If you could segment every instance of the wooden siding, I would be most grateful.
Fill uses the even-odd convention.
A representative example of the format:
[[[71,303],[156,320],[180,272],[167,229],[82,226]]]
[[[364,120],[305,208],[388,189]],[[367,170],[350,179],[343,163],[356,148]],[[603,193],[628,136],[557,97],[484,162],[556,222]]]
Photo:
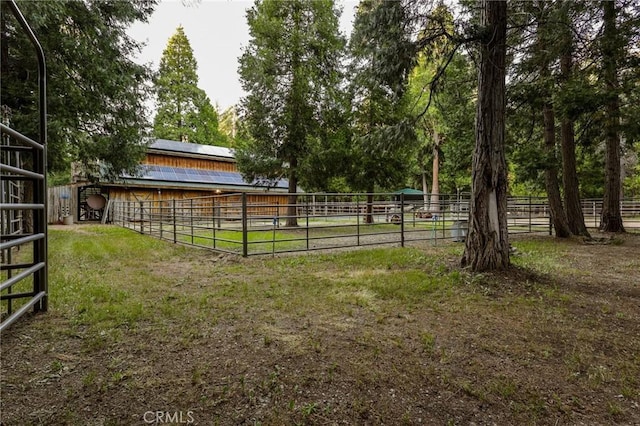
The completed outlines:
[[[68,185],[64,186],[48,187],[47,214],[47,222],[51,224],[56,223],[60,223],[65,216],[70,215],[74,216],[74,221],[77,220],[78,198],[78,185]]]
[[[110,194],[110,199],[124,201],[166,201],[175,199],[180,200],[193,198],[220,195],[214,191],[185,190],[181,189],[167,189],[135,188],[111,187],[109,192]]]
[[[185,210],[194,209],[197,216],[199,211],[208,214],[213,211],[214,205],[220,209],[220,215],[225,217],[241,218],[241,194],[220,194],[213,191],[203,191],[172,189],[163,189],[159,191],[157,189],[112,187],[109,192],[110,200],[119,201],[127,201],[133,204],[143,202],[147,208],[171,208],[175,199],[177,208]],[[247,193],[247,214],[251,217],[261,217],[270,218],[274,216],[282,216],[286,214],[287,194],[255,194]]]
[[[158,154],[147,154],[142,164],[145,164],[195,169],[224,171],[231,172],[237,172],[236,163],[231,161],[213,160],[198,158],[192,158]]]

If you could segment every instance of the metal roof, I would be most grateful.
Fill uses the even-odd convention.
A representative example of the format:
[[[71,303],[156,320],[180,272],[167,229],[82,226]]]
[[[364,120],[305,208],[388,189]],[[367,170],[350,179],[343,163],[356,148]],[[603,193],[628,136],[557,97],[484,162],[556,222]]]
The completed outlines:
[[[395,191],[394,194],[400,195],[398,194],[411,195],[423,195],[423,193],[422,191],[411,188],[403,188],[403,189]]]
[[[196,144],[197,143],[189,143],[174,141],[163,139],[157,139],[149,145],[149,149],[182,153],[229,158],[234,159],[234,152],[229,148],[217,146]]]
[[[288,189],[288,180],[282,179],[276,182],[275,185],[269,185],[259,181],[248,182],[244,180],[241,174],[237,172],[233,172],[184,168],[177,167],[150,165],[145,164],[138,167],[138,172],[135,176],[127,175],[123,175],[123,179],[150,182],[165,182],[180,183],[185,185],[194,184],[200,185],[204,184],[228,187],[242,188],[265,189],[271,188],[278,189]]]

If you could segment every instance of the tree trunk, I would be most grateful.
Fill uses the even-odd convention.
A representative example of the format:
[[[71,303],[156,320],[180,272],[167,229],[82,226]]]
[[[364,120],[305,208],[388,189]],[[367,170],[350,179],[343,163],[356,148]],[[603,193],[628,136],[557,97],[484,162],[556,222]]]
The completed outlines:
[[[616,24],[616,8],[615,1],[603,1],[604,15],[604,30],[602,38],[603,70],[607,98],[605,106],[606,112],[605,126],[606,142],[604,199],[600,226],[601,230],[607,232],[624,232],[620,206],[621,179],[619,126],[620,118],[617,69],[618,61],[621,57],[621,50],[618,44],[618,38]]]
[[[439,178],[439,154],[440,136],[434,127],[433,134],[434,144],[433,151],[432,174],[432,191],[431,196],[430,211],[434,213],[440,213]]]
[[[558,173],[555,154],[555,120],[553,111],[551,105],[545,102],[543,107],[544,129],[544,149],[547,159],[547,164],[545,168],[545,184],[550,211],[551,218],[555,231],[556,236],[560,238],[567,238],[572,236],[562,204],[562,200],[559,187]]]
[[[538,22],[536,43],[537,52],[540,56],[540,79],[542,83],[543,90],[542,95],[543,100],[542,111],[544,127],[543,136],[543,150],[546,159],[545,164],[545,187],[547,194],[550,211],[551,220],[557,237],[564,238],[570,237],[571,234],[564,209],[562,203],[562,199],[559,186],[556,150],[555,125],[555,118],[551,102],[551,95],[550,90],[551,82],[549,66],[549,57],[547,50],[548,30],[546,26],[546,20],[541,15]],[[544,10],[544,3],[539,3],[540,10]]]
[[[374,199],[374,195],[373,195],[375,187],[372,184],[369,189],[367,191],[367,199],[366,208],[365,223],[368,224],[373,224],[374,222],[373,207]]]
[[[561,119],[561,140],[562,168],[564,199],[564,205],[569,228],[574,235],[578,235],[590,238],[590,234],[587,230],[582,209],[577,171],[577,165],[575,149],[575,145],[574,126],[573,121],[566,116]],[[568,82],[571,76],[572,70],[573,39],[571,31],[568,30],[563,33],[564,47],[560,59],[561,76],[564,83]],[[570,22],[565,22],[565,28],[569,29]],[[565,14],[566,18],[568,21],[568,14]]]
[[[429,201],[428,196],[429,198],[428,192],[427,179],[426,172],[423,166],[422,171],[422,185],[423,197],[424,209],[427,209]]]
[[[289,177],[288,198],[287,212],[287,216],[285,224],[286,227],[298,227],[297,216],[297,158],[292,157],[290,161]]]
[[[507,206],[507,171],[504,144],[506,32],[507,18],[507,1],[481,0],[481,26],[485,29],[483,39],[480,46],[480,65],[478,79],[478,93],[476,123],[476,142],[473,156],[472,187],[469,230],[461,263],[463,267],[469,266],[472,271],[482,271],[504,269],[510,266],[508,233],[506,216]]]

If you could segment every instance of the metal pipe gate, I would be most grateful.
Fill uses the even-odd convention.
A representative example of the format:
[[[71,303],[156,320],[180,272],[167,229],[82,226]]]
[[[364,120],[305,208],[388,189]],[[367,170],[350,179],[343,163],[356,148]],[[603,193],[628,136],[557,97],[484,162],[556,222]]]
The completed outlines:
[[[44,53],[40,43],[17,6],[14,0],[8,0],[9,8],[35,48],[38,62],[39,104],[39,141],[35,141],[4,124],[0,124],[0,128],[3,142],[1,149],[0,168],[2,187],[0,210],[2,229],[0,244],[2,281],[0,285],[0,301],[6,301],[7,310],[0,323],[0,333],[32,308],[37,312],[47,311],[48,282],[46,201],[47,197],[46,152],[47,139],[46,76],[46,65]],[[32,185],[32,199],[26,200],[21,196],[12,192],[22,184]],[[11,287],[30,278],[32,279],[32,289],[27,291],[13,292]],[[25,260],[13,255],[16,249],[32,247],[32,256]],[[20,155],[30,155],[31,170],[27,169],[21,161],[14,161]],[[21,299],[22,303],[14,312],[12,302]],[[26,227],[24,217],[33,219]]]

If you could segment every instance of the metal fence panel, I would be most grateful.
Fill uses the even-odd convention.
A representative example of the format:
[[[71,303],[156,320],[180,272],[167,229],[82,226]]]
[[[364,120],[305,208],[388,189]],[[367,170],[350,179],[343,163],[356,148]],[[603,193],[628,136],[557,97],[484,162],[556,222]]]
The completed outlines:
[[[164,240],[246,256],[379,245],[405,245],[419,242],[464,241],[468,227],[469,197],[465,194],[441,194],[437,197],[430,196],[425,204],[422,196],[412,199],[396,193],[312,194],[297,194],[295,204],[284,203],[272,194],[230,194],[198,198],[166,201],[143,201],[134,203],[112,200],[110,214],[114,223]],[[551,233],[549,211],[545,199],[532,197],[511,197],[508,203],[508,223],[510,233]]]

